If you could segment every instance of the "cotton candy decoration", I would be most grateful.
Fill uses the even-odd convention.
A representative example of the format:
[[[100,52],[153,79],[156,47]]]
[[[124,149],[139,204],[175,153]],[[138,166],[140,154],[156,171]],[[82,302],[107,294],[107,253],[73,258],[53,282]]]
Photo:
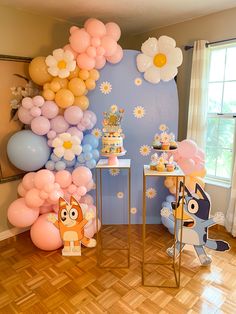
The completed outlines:
[[[176,76],[178,71],[177,67],[181,65],[183,58],[181,49],[176,47],[176,43],[175,40],[167,36],[162,36],[158,39],[154,38],[150,38],[143,43],[141,49],[142,53],[137,56],[137,67],[140,72],[144,72],[144,77],[147,81],[151,83],[156,84],[160,82],[160,80],[167,81],[171,80]]]

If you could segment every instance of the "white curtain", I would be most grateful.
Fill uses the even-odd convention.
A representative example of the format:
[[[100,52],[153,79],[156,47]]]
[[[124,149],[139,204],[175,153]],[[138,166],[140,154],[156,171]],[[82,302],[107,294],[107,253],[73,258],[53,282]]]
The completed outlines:
[[[235,237],[236,237],[236,155],[235,157],[234,168],[233,172],[233,176],[231,190],[230,200],[228,209],[226,214],[225,225],[226,229]]]
[[[198,40],[194,42],[192,61],[191,79],[190,88],[189,106],[188,119],[187,138],[194,140],[203,150],[205,147],[206,126],[207,110],[207,92],[208,68],[209,54],[209,50],[206,46],[207,40]]]

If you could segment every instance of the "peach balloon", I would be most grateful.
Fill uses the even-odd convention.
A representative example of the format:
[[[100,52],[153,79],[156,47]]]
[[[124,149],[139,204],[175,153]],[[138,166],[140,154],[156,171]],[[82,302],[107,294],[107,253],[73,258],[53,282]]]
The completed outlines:
[[[95,81],[92,79],[90,78],[86,80],[85,83],[86,87],[88,90],[92,90],[95,89],[96,85]]]
[[[96,48],[91,46],[87,48],[86,52],[89,57],[94,58],[96,55]]]
[[[67,78],[62,78],[56,77],[51,81],[56,82],[58,82],[60,84],[61,88],[67,88],[68,82]]]
[[[101,46],[105,49],[105,53],[104,56],[108,57],[113,55],[116,51],[117,47],[117,43],[112,37],[108,36],[104,36],[101,41]]]
[[[81,96],[75,97],[73,105],[80,107],[80,109],[84,111],[87,110],[88,106],[89,108],[89,101],[88,97],[87,97],[85,95]]]
[[[35,172],[30,172],[28,173],[23,177],[22,184],[25,190],[29,190],[33,188],[34,186],[34,182]]]
[[[101,41],[99,37],[93,37],[91,40],[91,45],[96,48],[100,46],[101,45]]]
[[[106,61],[105,57],[101,56],[97,57],[96,57],[95,61],[96,59],[95,67],[96,69],[100,69],[103,68],[106,63]]]
[[[108,57],[107,56],[107,61],[109,61],[109,62],[114,64],[120,62],[123,57],[123,50],[120,45],[117,45],[117,49],[115,53],[112,56]]]
[[[97,19],[91,19],[91,20],[86,22],[85,26],[87,33],[93,37],[101,37],[105,35],[106,33],[106,28],[104,24],[104,23]]]
[[[39,85],[43,85],[46,83],[51,81],[52,80],[52,76],[48,73],[48,68],[45,62],[45,59],[47,58],[43,57],[39,56],[39,57],[34,58],[29,65],[29,74],[31,78],[35,83]]]
[[[55,97],[55,101],[59,107],[64,108],[66,108],[72,105],[74,101],[74,97],[73,93],[70,90],[63,88],[57,92]]]
[[[50,89],[45,89],[44,91],[43,89],[42,95],[45,99],[46,100],[51,101],[55,99],[55,93]]]
[[[69,39],[70,45],[73,50],[78,53],[81,53],[85,51],[89,47],[90,43],[90,37],[88,33],[83,29],[77,29],[72,32],[70,37]]]
[[[22,197],[24,197],[27,191],[23,186],[23,185],[24,184],[20,183],[17,188],[17,190],[18,194]]]
[[[61,86],[59,82],[57,81],[52,81],[50,84],[50,89],[54,92],[56,92],[60,90]]]
[[[63,47],[64,51],[70,51],[73,55],[75,59],[76,59],[76,58],[78,54],[77,52],[73,50],[71,46],[68,44]]]
[[[86,53],[83,53],[79,55],[78,56],[76,60],[77,60],[77,65],[82,69],[90,70],[94,68],[95,66],[95,62],[94,58],[89,57]]]
[[[74,96],[82,96],[84,94],[86,87],[86,86],[83,80],[77,77],[78,78],[73,78],[69,81],[68,85],[68,89],[72,92]]]
[[[117,26],[119,25],[113,22],[110,22],[105,25],[106,29],[106,34],[111,37],[116,41],[118,41],[120,38],[121,34],[121,30],[119,26]]]
[[[100,78],[100,74],[99,73],[96,69],[93,69],[89,71],[89,78],[90,78],[96,81]]]
[[[87,80],[90,76],[90,74],[88,70],[82,69],[84,70],[80,70],[79,73],[79,78],[81,78],[83,80]]]

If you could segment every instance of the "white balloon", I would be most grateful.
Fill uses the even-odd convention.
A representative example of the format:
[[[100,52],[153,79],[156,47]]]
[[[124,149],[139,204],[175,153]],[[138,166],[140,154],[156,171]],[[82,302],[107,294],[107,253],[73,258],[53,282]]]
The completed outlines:
[[[152,37],[153,38],[150,38],[143,43],[141,47],[141,50],[144,54],[149,56],[152,57],[158,52],[158,40],[156,38]]]
[[[144,54],[139,54],[137,57],[137,67],[140,72],[144,72],[151,66],[152,66],[153,61],[152,58]]]
[[[148,68],[144,75],[144,78],[151,83],[155,84],[159,83],[161,78],[160,75],[160,71],[157,67],[153,66],[152,66]]]

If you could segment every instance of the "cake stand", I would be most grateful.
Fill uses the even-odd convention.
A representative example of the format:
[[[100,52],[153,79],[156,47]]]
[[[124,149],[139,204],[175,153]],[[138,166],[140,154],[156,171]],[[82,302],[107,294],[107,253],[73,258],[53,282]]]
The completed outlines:
[[[117,166],[119,163],[118,157],[124,156],[125,155],[127,151],[122,151],[124,152],[111,154],[107,153],[101,153],[101,156],[108,157],[108,165],[111,166]]]

